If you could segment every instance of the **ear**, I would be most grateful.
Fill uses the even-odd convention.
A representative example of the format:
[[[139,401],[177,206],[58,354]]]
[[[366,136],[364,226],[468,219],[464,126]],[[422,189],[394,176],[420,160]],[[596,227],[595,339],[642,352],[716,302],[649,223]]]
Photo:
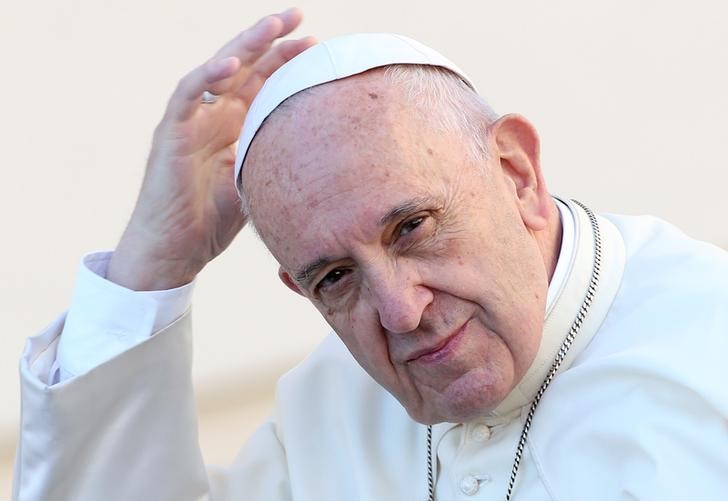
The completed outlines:
[[[533,125],[522,116],[515,114],[509,114],[502,117],[491,126],[491,136],[495,144],[496,150],[493,155],[497,154],[500,161],[500,165],[505,179],[512,187],[521,217],[527,227],[534,231],[542,230],[547,227],[551,198],[544,181],[540,165],[540,143],[538,135]]]
[[[294,281],[288,272],[279,266],[278,275],[281,281],[291,290],[299,295],[304,296],[302,291]]]

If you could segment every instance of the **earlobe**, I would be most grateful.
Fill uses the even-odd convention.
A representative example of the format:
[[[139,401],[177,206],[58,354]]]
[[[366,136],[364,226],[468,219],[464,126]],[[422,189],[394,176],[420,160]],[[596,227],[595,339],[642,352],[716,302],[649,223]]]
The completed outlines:
[[[287,272],[281,267],[279,266],[278,275],[281,281],[291,290],[299,295],[304,296],[303,292],[294,281],[288,272]]]
[[[538,135],[532,124],[522,116],[515,114],[510,114],[502,117],[493,124],[491,131],[500,161],[501,167],[506,181],[512,185],[515,198],[522,218],[527,227],[535,231],[543,230],[547,225],[551,198],[546,187],[540,167],[540,143]]]

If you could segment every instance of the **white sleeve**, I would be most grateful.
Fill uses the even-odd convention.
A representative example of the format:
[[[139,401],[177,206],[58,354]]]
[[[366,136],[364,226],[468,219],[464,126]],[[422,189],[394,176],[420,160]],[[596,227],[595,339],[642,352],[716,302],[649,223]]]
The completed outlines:
[[[72,300],[58,345],[57,357],[50,370],[47,381],[55,383],[83,374],[138,344],[180,318],[190,306],[193,287],[192,283],[173,289],[160,291],[133,291],[105,279],[108,265],[112,252],[99,252],[86,255],[81,263]]]

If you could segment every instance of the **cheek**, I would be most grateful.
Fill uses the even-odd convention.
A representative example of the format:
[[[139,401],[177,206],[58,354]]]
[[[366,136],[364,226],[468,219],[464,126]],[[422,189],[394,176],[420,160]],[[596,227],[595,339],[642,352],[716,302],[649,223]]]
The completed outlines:
[[[326,320],[364,370],[386,387],[394,373],[394,369],[390,360],[388,343],[376,312],[359,309],[346,313],[338,313],[329,314],[327,310],[322,312]]]
[[[319,309],[328,323],[351,351],[358,354],[362,351],[361,347],[373,342],[380,337],[379,332],[379,325],[372,314],[367,314],[355,308],[347,311],[342,311],[342,309],[333,307],[324,307]]]

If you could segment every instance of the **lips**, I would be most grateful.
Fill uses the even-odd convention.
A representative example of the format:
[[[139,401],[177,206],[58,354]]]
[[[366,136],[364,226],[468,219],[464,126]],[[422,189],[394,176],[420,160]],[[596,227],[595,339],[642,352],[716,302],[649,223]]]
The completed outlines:
[[[426,363],[431,362],[435,362],[447,357],[454,349],[457,343],[465,329],[467,322],[453,332],[447,337],[438,343],[416,351],[407,359],[407,363],[416,362],[422,362]]]

